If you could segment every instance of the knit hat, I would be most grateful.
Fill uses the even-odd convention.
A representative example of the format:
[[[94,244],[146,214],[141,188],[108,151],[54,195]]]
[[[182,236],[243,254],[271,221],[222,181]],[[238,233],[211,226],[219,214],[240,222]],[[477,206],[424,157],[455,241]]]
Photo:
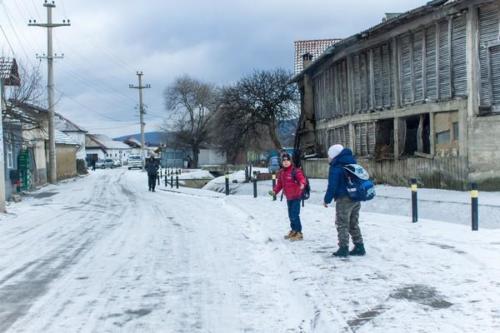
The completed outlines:
[[[282,161],[283,159],[287,159],[287,160],[291,161],[291,157],[289,153],[283,153],[281,156]]]
[[[328,157],[332,160],[339,155],[344,148],[343,146],[339,144],[334,144],[336,145],[332,145],[328,150]]]

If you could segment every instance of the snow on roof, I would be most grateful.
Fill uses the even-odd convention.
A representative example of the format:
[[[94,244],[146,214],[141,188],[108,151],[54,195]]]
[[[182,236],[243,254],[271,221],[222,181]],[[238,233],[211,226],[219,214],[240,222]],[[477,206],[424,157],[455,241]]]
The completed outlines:
[[[118,141],[116,141],[105,135],[101,134],[92,134],[93,139],[99,143],[106,149],[130,149],[130,147],[126,144],[122,142]]]
[[[84,132],[86,133],[87,131],[83,129],[60,114],[59,113],[55,113],[55,123],[56,129],[57,129],[63,132]]]
[[[73,145],[79,145],[78,143],[74,141],[71,137],[60,131],[56,129],[55,132],[55,140],[56,144]]]

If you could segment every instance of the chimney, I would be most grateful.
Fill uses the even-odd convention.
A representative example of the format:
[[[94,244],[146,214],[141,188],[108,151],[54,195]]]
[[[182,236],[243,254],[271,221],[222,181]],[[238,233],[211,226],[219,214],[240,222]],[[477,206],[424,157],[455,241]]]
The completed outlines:
[[[312,61],[313,57],[312,54],[308,53],[306,53],[302,55],[303,65],[303,69],[304,69],[309,66],[309,65]]]

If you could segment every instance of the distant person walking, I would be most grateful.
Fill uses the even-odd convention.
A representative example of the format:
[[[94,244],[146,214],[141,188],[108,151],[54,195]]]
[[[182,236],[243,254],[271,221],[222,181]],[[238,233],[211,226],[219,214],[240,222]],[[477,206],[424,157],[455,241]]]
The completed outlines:
[[[359,213],[361,205],[360,202],[355,202],[351,200],[348,194],[343,165],[351,164],[357,164],[350,148],[344,148],[341,144],[337,144],[330,147],[328,151],[329,167],[328,187],[324,199],[324,206],[327,208],[334,198],[336,205],[336,218],[335,222],[337,230],[339,248],[333,255],[339,257],[346,257],[349,255],[355,255],[360,256],[365,255],[365,250],[362,235],[359,226]],[[354,244],[354,249],[349,252],[349,234]]]
[[[277,174],[277,184],[269,194],[272,195],[277,195],[282,190],[287,199],[288,213],[291,229],[287,235],[283,238],[293,241],[303,240],[302,227],[300,217],[300,209],[302,193],[306,184],[306,180],[301,169],[295,167],[291,161],[291,157],[288,153],[284,153],[281,157],[283,166]]]
[[[148,177],[148,181],[149,191],[155,192],[156,183],[158,175],[159,164],[157,160],[155,159],[153,155],[150,156],[150,157],[146,159],[145,168],[147,172]]]

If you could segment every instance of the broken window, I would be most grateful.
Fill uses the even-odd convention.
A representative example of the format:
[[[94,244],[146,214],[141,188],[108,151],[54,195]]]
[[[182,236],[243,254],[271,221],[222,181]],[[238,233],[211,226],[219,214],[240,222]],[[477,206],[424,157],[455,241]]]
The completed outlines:
[[[399,139],[404,141],[399,144],[403,148],[402,155],[409,156],[424,154],[430,154],[430,119],[428,114],[423,114],[404,118],[401,123],[404,127],[399,129],[404,135],[399,134]]]
[[[442,112],[434,114],[435,142],[436,154],[440,156],[456,156],[458,153],[459,125],[458,118],[458,112]]]
[[[376,138],[375,157],[377,160],[388,159],[392,159],[394,156],[394,121],[392,118],[390,119],[379,120],[376,124]]]

